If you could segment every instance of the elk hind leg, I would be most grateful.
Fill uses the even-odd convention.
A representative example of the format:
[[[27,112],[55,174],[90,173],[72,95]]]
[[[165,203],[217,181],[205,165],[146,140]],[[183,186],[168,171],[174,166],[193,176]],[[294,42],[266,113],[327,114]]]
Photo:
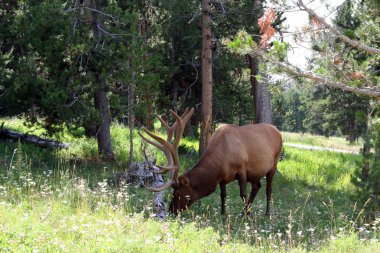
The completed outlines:
[[[220,184],[220,188],[221,204],[221,214],[223,215],[225,214],[226,200],[226,185],[221,183]]]
[[[270,205],[272,189],[272,183],[273,179],[276,169],[276,163],[275,165],[272,169],[272,170],[267,173],[266,178],[266,183],[267,181],[266,188],[267,204],[266,211],[266,216],[270,216]]]

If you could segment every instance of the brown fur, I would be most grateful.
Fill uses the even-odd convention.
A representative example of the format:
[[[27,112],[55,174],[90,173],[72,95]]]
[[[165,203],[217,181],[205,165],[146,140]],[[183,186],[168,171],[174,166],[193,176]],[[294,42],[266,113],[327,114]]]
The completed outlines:
[[[282,140],[280,132],[273,125],[263,124],[242,126],[226,125],[218,129],[214,134],[204,153],[198,163],[190,170],[183,175],[178,177],[179,184],[174,186],[173,198],[170,206],[170,210],[175,213],[186,209],[197,200],[214,192],[219,183],[221,189],[222,209],[222,214],[225,214],[225,185],[235,180],[239,180],[240,190],[240,194],[243,199],[245,206],[245,212],[249,213],[250,205],[255,197],[260,187],[260,179],[267,176],[267,213],[269,216],[269,206],[271,195],[271,185],[281,151],[282,147]],[[252,186],[252,191],[248,200],[246,196],[246,182],[250,182]]]

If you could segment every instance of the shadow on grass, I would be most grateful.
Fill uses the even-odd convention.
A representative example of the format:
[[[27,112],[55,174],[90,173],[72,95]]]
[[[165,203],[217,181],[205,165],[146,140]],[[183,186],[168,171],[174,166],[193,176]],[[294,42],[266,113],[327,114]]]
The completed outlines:
[[[64,170],[73,177],[79,177],[86,178],[90,183],[92,185],[123,169],[119,167],[114,163],[102,161],[99,157],[91,159],[85,159],[72,157],[68,158],[58,150],[46,149],[37,147],[31,144],[27,144],[14,142],[0,142],[0,173],[4,174],[8,171],[14,169],[27,172],[37,176],[43,174],[43,172],[51,171],[55,172]]]

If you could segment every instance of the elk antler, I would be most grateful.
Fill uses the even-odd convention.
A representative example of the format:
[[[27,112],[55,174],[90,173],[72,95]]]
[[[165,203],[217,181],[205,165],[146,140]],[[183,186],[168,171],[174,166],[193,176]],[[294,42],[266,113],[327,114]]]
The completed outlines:
[[[153,141],[149,139],[144,136],[139,132],[139,134],[143,140],[154,146],[158,148],[164,152],[169,164],[167,167],[163,166],[157,166],[160,170],[153,173],[163,174],[171,170],[171,180],[161,186],[157,188],[148,188],[150,191],[157,192],[164,190],[174,185],[178,184],[178,175],[180,166],[178,154],[178,147],[183,134],[184,129],[187,122],[194,112],[194,107],[190,110],[186,109],[182,116],[178,116],[174,111],[170,110],[171,114],[175,117],[176,121],[172,126],[169,126],[168,122],[164,121],[161,116],[157,115],[158,119],[167,132],[167,141],[157,135],[151,132],[144,127],[142,129],[153,139],[158,142]],[[171,139],[175,133],[175,138],[173,143],[171,143]]]

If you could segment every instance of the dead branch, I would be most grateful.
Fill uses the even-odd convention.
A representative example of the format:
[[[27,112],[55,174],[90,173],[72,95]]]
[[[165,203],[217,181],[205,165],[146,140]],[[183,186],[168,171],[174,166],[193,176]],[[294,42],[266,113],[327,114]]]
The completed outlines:
[[[165,183],[165,182],[162,176],[163,175],[152,173],[153,172],[161,170],[155,166],[155,160],[151,160],[146,156],[145,149],[144,154],[146,161],[137,163],[133,162],[129,165],[127,172],[117,173],[113,176],[117,187],[119,187],[126,184],[137,185],[141,187],[156,187],[160,186]],[[164,201],[165,196],[165,192],[158,192],[154,194],[153,203],[153,208],[155,215],[159,220],[163,220],[167,216],[166,209],[166,204]]]
[[[10,130],[6,129],[3,129],[3,127],[1,127],[0,132],[0,139],[7,140],[20,141],[24,143],[30,143],[42,148],[51,148],[53,149],[68,148],[70,144],[49,139],[38,137],[39,136],[25,134]]]

